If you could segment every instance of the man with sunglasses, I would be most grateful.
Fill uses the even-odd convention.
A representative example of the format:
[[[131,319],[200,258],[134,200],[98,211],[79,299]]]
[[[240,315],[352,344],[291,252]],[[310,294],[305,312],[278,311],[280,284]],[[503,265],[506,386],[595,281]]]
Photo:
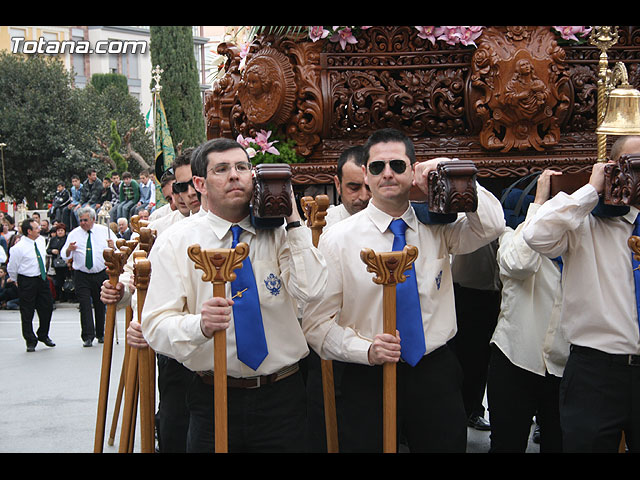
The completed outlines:
[[[506,225],[498,199],[478,184],[478,211],[459,215],[454,223],[426,225],[418,220],[409,200],[410,189],[414,183],[426,193],[428,175],[442,159],[435,159],[417,164],[413,144],[403,133],[392,129],[383,129],[372,134],[365,145],[365,181],[371,189],[372,197],[366,209],[338,223],[323,233],[318,246],[327,263],[329,276],[325,293],[321,300],[308,304],[301,321],[308,342],[321,357],[342,363],[344,368],[336,404],[340,420],[338,428],[340,452],[377,452],[382,450],[382,363],[389,362],[397,363],[398,393],[398,430],[412,452],[465,452],[467,423],[461,392],[461,372],[456,357],[446,344],[456,334],[456,320],[449,254],[471,252],[497,238]],[[360,258],[362,248],[371,248],[377,253],[401,249],[398,227],[406,227],[406,244],[418,247],[418,255],[403,287],[397,288],[397,305],[404,308],[414,307],[410,313],[396,313],[398,335],[382,334],[382,287],[376,284]]]
[[[174,359],[157,353],[159,402],[157,419],[158,445],[160,453],[184,453],[186,449],[186,436],[188,425],[188,413],[185,403],[185,395],[192,373]],[[171,188],[172,201],[177,210],[150,222],[149,227],[157,232],[158,237],[165,234],[172,235],[172,230],[188,228],[189,222],[206,212],[201,206],[192,184],[191,160],[194,148],[188,148],[176,157],[170,169],[161,177],[165,188]],[[133,311],[137,311],[135,289],[133,282],[133,255],[130,256],[118,283],[114,288],[108,280],[103,283],[101,290],[101,299],[106,304],[118,304],[123,306],[131,304]],[[148,345],[142,334],[141,326],[136,317],[131,321],[127,330],[127,344],[134,348],[144,348]]]
[[[326,286],[326,264],[312,242],[310,229],[302,228],[296,207],[286,219],[287,227],[256,229],[250,220],[250,202],[253,191],[252,167],[246,152],[240,144],[230,139],[214,139],[201,146],[192,162],[195,186],[201,192],[206,192],[208,213],[189,222],[189,227],[158,237],[151,252],[152,275],[143,310],[142,329],[146,340],[155,351],[174,358],[193,372],[187,396],[190,418],[187,446],[189,452],[209,452],[214,451],[213,372],[213,333],[224,329],[227,340],[227,372],[230,452],[296,452],[305,450],[306,398],[298,362],[308,354],[308,348],[297,317],[297,302],[306,302],[319,297]],[[202,280],[202,273],[187,256],[188,247],[198,243],[202,249],[231,248],[238,241],[249,245],[249,259],[235,272],[240,281],[248,273],[254,277],[243,289],[233,282],[227,282],[226,298],[212,297],[211,284]],[[243,307],[250,309],[251,313],[237,311]],[[245,348],[248,340],[254,346]]]

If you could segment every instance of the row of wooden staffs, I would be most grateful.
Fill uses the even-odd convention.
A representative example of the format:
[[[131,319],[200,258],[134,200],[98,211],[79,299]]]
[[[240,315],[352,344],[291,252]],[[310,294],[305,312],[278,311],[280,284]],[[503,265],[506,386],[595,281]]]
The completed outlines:
[[[141,453],[150,453],[155,450],[154,431],[155,385],[155,354],[151,348],[132,348],[126,345],[118,395],[109,442],[113,444],[123,389],[125,394],[125,401],[119,453],[133,452],[137,405],[139,399],[141,434]],[[418,253],[415,246],[406,246],[403,251],[377,253],[370,249],[363,249],[360,256],[368,271],[375,274],[373,281],[383,288],[383,333],[396,334],[396,285],[406,279],[404,272],[409,270]],[[156,235],[144,222],[132,217],[132,229],[140,234],[138,241],[118,242],[118,250],[106,249],[104,255],[110,282],[115,287],[129,257],[133,252],[134,274],[137,296],[137,313],[139,322],[152,269],[147,257]],[[187,252],[196,269],[203,270],[202,280],[213,284],[213,297],[225,297],[226,283],[236,279],[235,271],[249,254],[249,246],[241,241],[234,249],[201,249],[199,245],[191,245]],[[227,372],[226,331],[214,332],[214,392],[215,452],[228,453]],[[94,450],[97,454],[103,451],[116,311],[116,305],[107,305],[105,333]],[[396,403],[396,363],[384,363],[383,368],[383,452],[394,453],[397,447]],[[337,453],[339,448],[332,360],[321,360],[321,370],[327,446],[328,453]],[[320,236],[326,223],[325,218],[329,203],[328,195],[301,198],[301,204],[310,229],[314,246],[318,246]],[[131,307],[127,307],[127,327],[132,315]]]

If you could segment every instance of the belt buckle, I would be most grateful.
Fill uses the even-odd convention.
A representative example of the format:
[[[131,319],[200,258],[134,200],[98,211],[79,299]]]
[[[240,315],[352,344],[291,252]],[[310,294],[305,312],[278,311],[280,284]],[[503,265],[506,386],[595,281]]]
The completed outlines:
[[[628,365],[631,366],[640,366],[640,355],[635,355],[631,354],[629,355],[628,356]]]
[[[250,380],[255,380],[255,384],[250,386],[245,387],[248,389],[253,389],[260,388],[261,386],[261,378],[262,377],[258,376]]]

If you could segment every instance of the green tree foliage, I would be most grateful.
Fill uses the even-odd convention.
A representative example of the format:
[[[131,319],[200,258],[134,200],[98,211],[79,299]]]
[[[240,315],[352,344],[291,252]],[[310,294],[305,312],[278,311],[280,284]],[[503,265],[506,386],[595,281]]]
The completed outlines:
[[[123,93],[128,94],[128,87],[127,78],[125,75],[117,73],[106,73],[104,74],[92,74],[90,81],[91,85],[95,88],[98,93],[102,94],[107,87],[111,86],[115,86],[120,89]]]
[[[151,139],[144,131],[145,123],[137,99],[113,85],[104,86],[101,94],[92,84],[83,89],[74,89],[71,75],[56,57],[45,55],[21,55],[0,51],[0,141],[8,145],[4,148],[5,172],[8,195],[19,201],[25,198],[30,208],[44,205],[51,200],[59,180],[65,181],[69,187],[71,175],[77,174],[84,180],[87,167],[97,168],[100,178],[111,171],[109,165],[93,157],[91,152],[99,152],[98,137],[107,142],[110,137],[111,119],[115,120],[122,136],[132,127],[138,127],[132,136],[131,147],[149,161],[153,160],[153,145]],[[138,173],[141,167],[131,164],[131,172]]]
[[[183,141],[183,148],[194,147],[206,140],[205,127],[202,100],[197,65],[195,59],[191,26],[150,26],[150,50],[151,62],[153,66],[159,65],[164,71],[161,77],[160,83],[162,87],[161,94],[174,146]]]
[[[110,134],[112,142],[109,148],[109,156],[114,162],[116,166],[115,172],[121,175],[124,172],[128,170],[128,164],[127,162],[120,152],[122,142],[116,126],[116,121],[112,119],[111,124],[111,130]]]

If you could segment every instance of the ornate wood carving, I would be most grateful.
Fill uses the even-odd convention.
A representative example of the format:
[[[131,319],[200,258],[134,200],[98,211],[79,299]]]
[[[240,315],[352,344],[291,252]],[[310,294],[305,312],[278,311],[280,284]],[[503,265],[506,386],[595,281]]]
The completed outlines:
[[[481,145],[488,150],[499,150],[507,152],[513,149],[523,150],[533,148],[539,151],[557,144],[560,136],[560,124],[566,117],[573,97],[564,59],[564,50],[557,45],[556,36],[546,27],[507,26],[486,28],[479,39],[478,47],[473,56],[472,64],[470,102],[472,106],[471,115],[477,115],[481,127],[479,138]]]
[[[292,195],[291,176],[291,167],[287,164],[258,164],[255,169],[253,194],[251,205],[254,216],[260,218],[282,218],[291,215],[293,206],[291,199]]]
[[[335,42],[312,42],[306,38],[259,37],[252,45],[246,60],[247,67],[257,61],[279,62],[277,68],[287,70],[290,66],[295,84],[295,94],[290,113],[277,127],[279,133],[295,140],[298,153],[306,158],[306,163],[291,165],[294,185],[331,184],[337,159],[345,148],[364,142],[371,132],[382,127],[395,127],[404,131],[413,139],[419,160],[441,156],[461,158],[475,162],[478,178],[512,178],[550,167],[568,173],[588,170],[597,159],[596,121],[599,50],[591,45],[562,42],[550,27],[487,27],[476,42],[478,48],[452,46],[421,39],[412,26],[379,26],[363,31],[358,37],[358,42],[343,49]],[[253,135],[259,126],[246,109],[251,100],[241,98],[240,89],[248,70],[242,70],[238,47],[223,43],[217,51],[226,57],[225,74],[206,95],[207,137]],[[610,64],[621,60],[627,67],[630,84],[637,88],[640,82],[640,30],[635,27],[619,27],[619,42],[608,52]],[[530,84],[538,93],[529,104],[508,103],[508,82],[515,84],[516,68],[523,59],[530,63],[535,80]],[[519,65],[524,71],[526,61]],[[608,137],[609,145],[616,139]]]
[[[605,165],[605,185],[603,197],[605,204],[612,205],[620,205],[625,206],[636,205],[640,203],[640,155],[634,154],[622,155],[618,163],[609,163]]]
[[[477,202],[476,179],[477,169],[472,161],[457,160],[440,162],[435,171],[430,172],[428,179],[429,191],[428,200],[429,210],[438,213],[474,212],[477,208]]]
[[[248,121],[255,126],[265,126],[270,122],[281,124],[287,121],[293,107],[296,87],[292,68],[286,56],[282,53],[270,47],[265,47],[250,58],[246,65],[242,78],[238,87],[238,97]]]

